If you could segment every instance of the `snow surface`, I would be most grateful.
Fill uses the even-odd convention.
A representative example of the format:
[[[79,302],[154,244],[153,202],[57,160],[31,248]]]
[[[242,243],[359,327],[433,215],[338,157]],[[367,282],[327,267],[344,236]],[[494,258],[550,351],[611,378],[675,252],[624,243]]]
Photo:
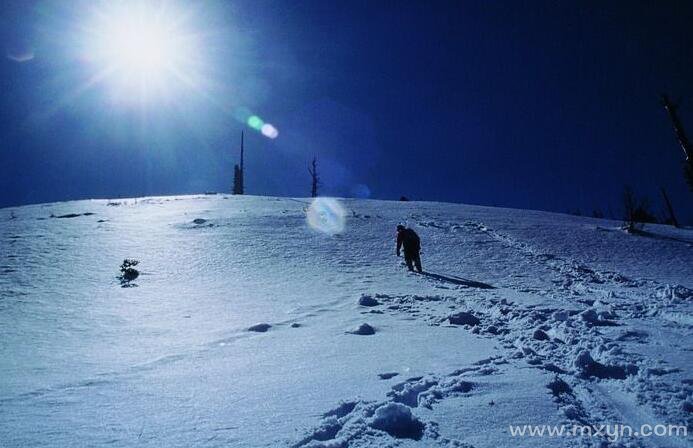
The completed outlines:
[[[639,236],[623,233],[616,222],[541,212],[436,203],[339,200],[329,201],[326,232],[316,231],[325,215],[306,199],[206,195],[70,202],[1,209],[0,219],[0,446],[230,447],[310,446],[339,447],[691,446],[691,436],[630,438],[614,442],[606,438],[519,438],[509,436],[509,424],[684,424],[693,435],[693,338],[693,230],[650,225]],[[409,274],[394,253],[394,227],[404,221],[421,235],[425,275]],[[118,267],[126,257],[138,260],[139,278],[121,288]]]

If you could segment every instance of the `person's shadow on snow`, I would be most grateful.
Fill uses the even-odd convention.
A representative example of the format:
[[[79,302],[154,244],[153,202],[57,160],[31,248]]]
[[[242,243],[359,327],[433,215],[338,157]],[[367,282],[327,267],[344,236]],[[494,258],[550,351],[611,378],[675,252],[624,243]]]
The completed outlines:
[[[495,289],[495,287],[489,284],[481,282],[475,281],[453,276],[448,276],[425,271],[420,274],[432,279],[457,285],[467,286],[468,287],[482,289]]]

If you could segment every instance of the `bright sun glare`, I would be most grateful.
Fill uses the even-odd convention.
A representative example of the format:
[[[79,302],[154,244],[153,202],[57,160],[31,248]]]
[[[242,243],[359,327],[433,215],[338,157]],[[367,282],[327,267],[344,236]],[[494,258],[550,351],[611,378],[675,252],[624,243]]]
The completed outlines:
[[[157,75],[166,70],[166,66],[174,60],[176,55],[175,48],[171,45],[173,37],[166,27],[157,23],[146,23],[136,17],[125,17],[120,23],[114,23],[114,27],[106,32],[103,50],[111,61],[121,69],[133,74],[148,75]]]
[[[120,100],[135,99],[141,101],[168,94],[180,83],[195,88],[199,81],[199,55],[195,34],[191,32],[185,16],[169,7],[170,3],[138,2],[126,3],[101,3],[93,23],[86,36],[89,55],[89,59],[96,69],[98,82],[108,82],[113,90],[113,95]]]

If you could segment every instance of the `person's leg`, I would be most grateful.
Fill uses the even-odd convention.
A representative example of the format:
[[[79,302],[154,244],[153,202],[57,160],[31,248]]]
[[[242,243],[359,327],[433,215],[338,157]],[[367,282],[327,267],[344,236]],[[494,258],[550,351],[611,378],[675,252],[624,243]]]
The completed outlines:
[[[422,273],[422,266],[421,261],[420,254],[417,253],[414,258],[414,262],[417,270],[419,273]]]
[[[414,270],[413,263],[413,259],[411,255],[412,254],[409,254],[405,253],[405,262],[407,266],[409,271],[413,271]]]

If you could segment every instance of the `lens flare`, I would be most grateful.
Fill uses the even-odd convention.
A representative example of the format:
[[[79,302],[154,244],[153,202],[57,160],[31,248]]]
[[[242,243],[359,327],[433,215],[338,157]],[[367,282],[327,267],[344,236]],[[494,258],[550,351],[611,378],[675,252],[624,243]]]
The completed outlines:
[[[268,123],[266,123],[262,126],[261,130],[262,134],[271,139],[274,139],[278,137],[278,130],[272,125]]]
[[[233,117],[240,122],[254,130],[259,132],[266,137],[272,139],[276,139],[279,134],[278,129],[273,125],[264,121],[261,117],[253,113],[246,107],[239,106],[234,108],[232,111]]]
[[[336,235],[344,232],[346,225],[346,211],[342,206],[337,199],[331,198],[315,198],[307,211],[307,221],[310,227],[320,232],[330,235]]]
[[[247,125],[252,128],[258,131],[260,131],[264,124],[264,122],[261,118],[256,115],[251,115],[247,120]]]

